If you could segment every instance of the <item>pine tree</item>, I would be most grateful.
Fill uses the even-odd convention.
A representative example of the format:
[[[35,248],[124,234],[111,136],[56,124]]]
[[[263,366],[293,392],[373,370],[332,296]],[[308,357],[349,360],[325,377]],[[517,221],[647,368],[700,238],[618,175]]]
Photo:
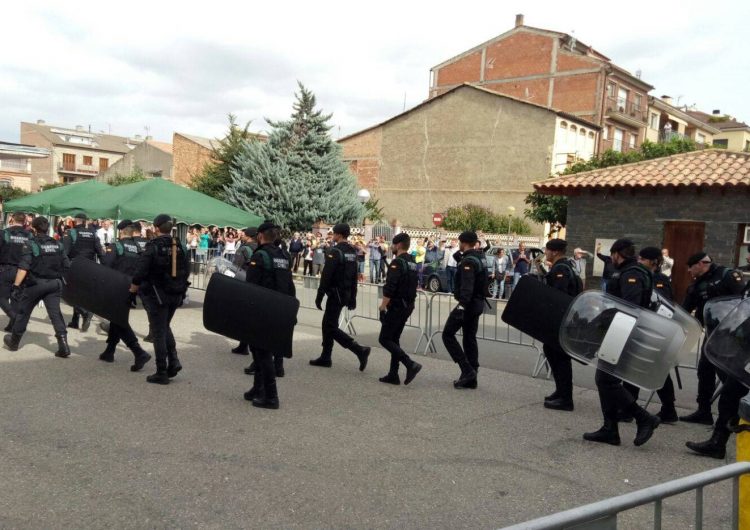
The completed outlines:
[[[275,121],[267,120],[272,129],[266,144],[245,142],[233,165],[231,172],[231,184],[224,188],[226,202],[233,205],[272,219],[288,230],[307,230],[317,221],[359,223],[364,215],[364,208],[356,198],[356,179],[341,158],[341,147],[329,136],[331,115],[318,110],[315,95],[300,83],[291,118],[287,121]]]

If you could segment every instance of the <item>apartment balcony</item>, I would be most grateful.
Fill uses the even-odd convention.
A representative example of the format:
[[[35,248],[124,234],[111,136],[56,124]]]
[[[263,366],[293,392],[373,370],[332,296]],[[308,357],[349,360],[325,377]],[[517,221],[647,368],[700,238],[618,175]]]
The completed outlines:
[[[57,168],[59,173],[73,174],[77,175],[96,176],[99,174],[99,170],[97,167],[90,165],[79,165],[59,163]]]
[[[0,159],[0,171],[17,173],[28,174],[30,173],[27,159],[8,158],[6,159]]]
[[[632,147],[628,144],[620,140],[616,140],[609,138],[611,139],[602,139],[601,142],[600,154],[608,150],[612,150],[624,153],[631,151],[639,150],[638,146]]]
[[[640,128],[645,126],[647,122],[647,106],[644,104],[638,104],[627,99],[614,97],[608,97],[606,101],[606,114],[609,119],[634,127]]]

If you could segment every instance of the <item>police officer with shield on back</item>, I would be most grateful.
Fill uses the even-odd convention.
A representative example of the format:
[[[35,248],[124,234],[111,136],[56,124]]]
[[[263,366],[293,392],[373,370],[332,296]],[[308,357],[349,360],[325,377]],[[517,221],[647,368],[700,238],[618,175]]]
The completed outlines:
[[[36,217],[31,224],[36,236],[24,246],[13,286],[12,297],[18,299],[18,308],[11,334],[5,336],[3,340],[6,348],[12,351],[16,351],[27,326],[30,317],[38,301],[43,301],[49,317],[53,325],[58,344],[58,349],[54,356],[65,358],[71,354],[67,342],[67,329],[60,308],[60,302],[64,275],[70,266],[70,262],[64,250],[63,245],[48,235],[49,223],[45,217]]]
[[[704,308],[708,300],[722,296],[737,295],[741,293],[745,286],[745,282],[740,272],[714,263],[710,256],[703,252],[698,252],[687,259],[687,266],[694,281],[688,288],[687,295],[683,303],[683,308],[689,312],[695,311],[695,317],[704,327]],[[709,425],[713,425],[713,416],[711,410],[711,400],[716,388],[717,370],[706,357],[702,348],[697,370],[698,382],[698,391],[697,396],[698,410],[688,415],[680,417],[680,421]]]
[[[104,264],[132,278],[135,272],[141,252],[140,247],[134,236],[135,227],[131,220],[123,220],[117,225],[118,233],[118,240],[112,245],[112,249]],[[132,372],[140,371],[152,357],[140,346],[137,338],[130,325],[119,325],[110,321],[107,333],[106,348],[100,355],[99,359],[106,362],[114,362],[114,355],[116,347],[120,340],[130,349],[134,356],[134,363],[131,367]]]
[[[327,296],[326,305],[322,323],[322,331],[323,339],[321,356],[309,361],[310,365],[324,367],[332,367],[331,359],[334,341],[338,342],[341,346],[352,351],[359,358],[359,370],[363,371],[366,367],[371,348],[360,345],[351,337],[339,328],[339,318],[344,306],[353,311],[356,307],[357,285],[357,250],[347,240],[350,234],[350,228],[348,224],[340,223],[333,226],[333,241],[336,245],[327,249],[325,255],[325,262],[315,303],[317,308],[321,310],[323,298]]]
[[[176,238],[171,236],[173,221],[170,215],[160,214],[154,220],[154,226],[158,232],[157,237],[149,241],[144,252],[140,255],[132,281],[131,292],[139,292],[148,316],[150,328],[152,332],[156,359],[156,373],[147,377],[147,382],[165,385],[181,371],[182,367],[177,355],[175,339],[170,327],[171,321],[178,307],[182,305],[189,285],[187,279],[189,275],[189,256],[186,248]]]
[[[288,253],[275,244],[279,236],[280,228],[270,221],[266,221],[258,227],[257,234],[260,244],[249,261],[246,280],[251,283],[294,297],[296,293],[291,271],[291,259]],[[252,348],[253,361],[255,366],[253,387],[243,395],[246,400],[252,401],[253,406],[261,408],[278,409],[279,405],[278,393],[276,383],[276,376],[279,369],[283,372],[283,356],[270,351],[259,348]]]
[[[26,215],[21,212],[16,212],[11,215],[10,226],[3,230],[0,239],[0,307],[10,319],[5,329],[6,333],[12,331],[13,323],[17,310],[16,304],[11,302],[10,297],[13,284],[15,280],[18,267],[24,247],[33,236],[25,227]]]
[[[477,233],[471,231],[465,231],[459,235],[459,250],[454,256],[458,264],[454,284],[454,297],[459,303],[451,312],[445,324],[442,334],[442,340],[451,357],[461,368],[461,376],[454,383],[454,388],[477,388],[478,356],[478,347],[476,337],[479,320],[487,303],[485,298],[488,284],[487,269],[484,252],[475,248],[478,241]],[[456,334],[461,329],[463,333],[463,350],[456,339]]]
[[[407,322],[414,309],[417,294],[418,272],[414,258],[409,254],[410,238],[407,233],[399,233],[392,239],[394,259],[389,264],[380,307],[380,318],[382,325],[379,337],[379,342],[391,355],[390,369],[387,375],[379,379],[380,382],[396,385],[401,384],[398,372],[401,363],[406,367],[406,376],[403,384],[408,385],[422,369],[422,365],[414,361],[404,352],[399,343],[400,337]]]
[[[234,257],[233,263],[242,270],[247,273],[250,261],[254,252],[258,248],[257,239],[258,229],[254,227],[244,229],[242,236],[242,242]],[[231,350],[232,353],[243,355],[249,355],[248,345],[244,342],[240,342],[237,347]],[[245,371],[250,375],[255,372],[252,364]]]
[[[98,256],[100,262],[104,260],[105,254],[95,230],[86,226],[87,216],[82,212],[75,215],[76,224],[74,228],[70,229],[67,236],[63,240],[65,251],[71,261],[79,255],[94,262]],[[83,317],[80,328],[84,333],[88,330],[93,316],[92,313],[81,308],[75,306],[72,321],[68,324],[68,328],[79,329],[79,316]]]
[[[545,344],[542,349],[546,357],[555,382],[556,390],[550,395],[545,397],[544,404],[545,408],[556,410],[570,411],[574,410],[573,395],[572,363],[570,356],[557,346]],[[564,255],[568,244],[564,239],[551,239],[545,245],[545,258],[553,265],[543,279],[547,285],[576,297],[583,289],[582,281],[574,264]]]

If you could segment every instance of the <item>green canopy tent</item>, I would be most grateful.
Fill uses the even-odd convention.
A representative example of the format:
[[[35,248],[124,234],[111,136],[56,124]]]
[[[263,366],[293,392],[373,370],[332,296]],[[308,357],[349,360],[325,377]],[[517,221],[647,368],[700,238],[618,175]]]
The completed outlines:
[[[91,218],[104,218],[116,220],[128,219],[149,221],[161,213],[172,215],[179,223],[241,228],[259,225],[263,221],[261,217],[231,206],[219,200],[159,178],[155,178],[132,184],[108,188],[93,196],[87,196],[67,198],[55,205],[61,215],[71,215],[83,211]]]
[[[33,213],[47,216],[54,215],[64,215],[59,212],[57,205],[67,200],[77,200],[89,202],[93,202],[96,195],[105,190],[113,189],[112,187],[102,182],[92,180],[87,182],[69,184],[9,201],[4,204],[4,212],[16,212]]]

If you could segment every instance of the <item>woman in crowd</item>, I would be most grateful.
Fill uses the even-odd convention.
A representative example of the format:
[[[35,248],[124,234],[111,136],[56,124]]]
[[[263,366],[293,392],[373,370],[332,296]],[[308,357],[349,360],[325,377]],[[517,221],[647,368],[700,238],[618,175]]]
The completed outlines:
[[[312,269],[314,246],[314,241],[310,234],[306,240],[303,247],[303,275],[312,275]]]
[[[224,245],[224,250],[223,255],[225,259],[232,261],[234,257],[236,251],[237,241],[237,235],[233,228],[225,228]]]

